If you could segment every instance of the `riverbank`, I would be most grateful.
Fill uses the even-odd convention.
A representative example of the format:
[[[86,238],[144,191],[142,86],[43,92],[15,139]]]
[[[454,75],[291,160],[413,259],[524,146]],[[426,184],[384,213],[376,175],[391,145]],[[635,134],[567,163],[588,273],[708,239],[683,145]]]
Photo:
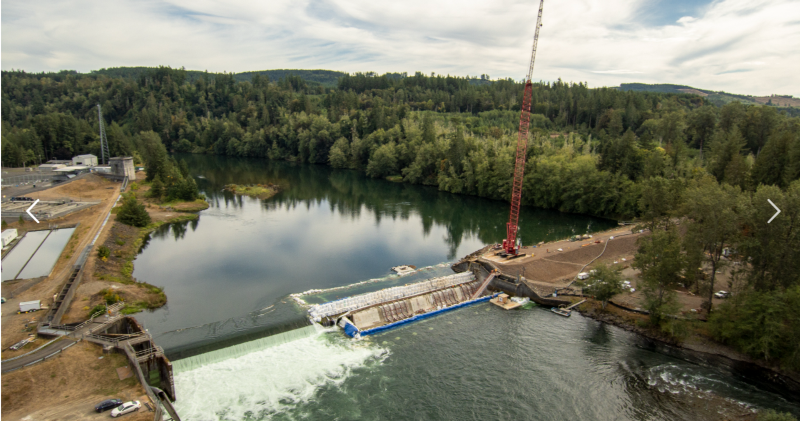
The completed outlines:
[[[147,208],[153,222],[144,228],[133,227],[116,221],[116,215],[111,215],[107,229],[103,231],[98,239],[98,249],[104,246],[108,251],[108,256],[102,258],[94,251],[87,259],[84,278],[69,309],[63,318],[65,323],[82,321],[97,308],[122,300],[127,304],[120,312],[124,314],[133,314],[148,309],[160,308],[167,303],[167,297],[162,288],[136,279],[132,276],[134,268],[134,261],[152,232],[166,224],[194,221],[199,218],[199,214],[174,211],[167,211],[157,206],[148,206]]]
[[[696,354],[692,356],[703,360],[714,359],[716,364],[720,364],[735,369],[754,374],[758,371],[763,371],[758,377],[762,380],[772,382],[781,386],[792,393],[800,396],[800,373],[785,370],[780,367],[769,365],[764,361],[754,359],[728,346],[715,341],[706,331],[705,322],[699,321],[687,322],[685,335],[682,339],[671,336],[657,329],[647,326],[648,316],[632,312],[610,305],[603,311],[599,302],[589,298],[587,302],[576,309],[582,315],[604,323],[613,325],[638,334],[665,347],[669,347]],[[667,349],[663,349],[668,353],[679,356]]]

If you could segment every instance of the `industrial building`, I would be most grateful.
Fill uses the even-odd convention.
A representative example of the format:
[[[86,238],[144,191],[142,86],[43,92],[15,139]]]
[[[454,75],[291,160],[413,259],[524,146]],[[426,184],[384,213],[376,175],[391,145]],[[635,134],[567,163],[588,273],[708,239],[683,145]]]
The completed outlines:
[[[43,164],[38,167],[41,172],[52,172],[58,169],[60,169],[66,167],[66,164],[60,163],[48,163],[50,162]],[[71,164],[71,161],[67,161],[70,162]]]
[[[83,154],[85,155],[80,155],[73,157],[71,162],[73,166],[83,166],[92,167],[98,165],[98,160],[97,156],[90,154]]]

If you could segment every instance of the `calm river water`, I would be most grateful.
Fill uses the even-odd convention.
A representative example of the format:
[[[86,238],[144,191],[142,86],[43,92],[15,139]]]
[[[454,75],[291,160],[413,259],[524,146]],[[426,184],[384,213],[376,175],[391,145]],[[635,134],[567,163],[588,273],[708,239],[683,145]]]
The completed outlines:
[[[508,203],[440,192],[433,188],[368,179],[354,172],[320,166],[185,154],[191,172],[212,205],[197,221],[166,226],[154,233],[135,262],[134,277],[165,288],[169,302],[163,309],[136,315],[175,362],[178,410],[184,420],[334,419],[491,419],[594,420],[695,419],[724,401],[726,408],[768,407],[800,414],[799,404],[768,385],[757,386],[746,375],[708,364],[668,356],[637,336],[576,315],[566,320],[541,309],[505,312],[483,303],[355,342],[334,331],[305,327],[303,312],[289,299],[288,294],[376,280],[348,290],[325,291],[309,299],[325,300],[451,273],[446,264],[504,237]],[[614,221],[526,208],[521,213],[521,237],[525,245],[614,227]],[[221,189],[227,184],[280,183],[284,191],[267,200],[233,196]],[[425,269],[407,278],[390,276],[390,267],[409,263]]]

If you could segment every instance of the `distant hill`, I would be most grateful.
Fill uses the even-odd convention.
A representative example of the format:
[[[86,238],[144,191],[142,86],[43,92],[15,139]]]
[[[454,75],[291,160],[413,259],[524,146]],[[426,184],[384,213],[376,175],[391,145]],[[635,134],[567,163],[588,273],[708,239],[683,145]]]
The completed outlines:
[[[315,83],[329,87],[333,87],[337,85],[339,78],[348,73],[328,70],[279,69],[274,70],[265,70],[234,73],[235,80],[239,82],[250,81],[255,74],[266,75],[270,80],[275,82],[289,75],[299,76],[307,82],[314,84]],[[118,67],[91,71],[90,74],[100,74],[116,78],[137,78],[143,74],[157,68],[149,67]],[[193,82],[202,76],[206,72],[194,70],[185,70],[188,81]],[[215,73],[209,72],[210,76]]]
[[[237,81],[251,81],[254,74],[267,75],[271,81],[277,81],[291,75],[300,77],[307,82],[317,83],[329,87],[333,87],[337,86],[339,78],[349,73],[344,72],[318,69],[316,70],[278,69],[274,70],[267,70],[236,73],[235,77]]]
[[[800,98],[795,98],[790,95],[783,96],[777,95],[758,97],[749,95],[741,95],[718,91],[713,91],[696,88],[684,85],[664,84],[624,83],[617,89],[624,91],[642,91],[681,94],[693,94],[705,97],[712,103],[719,106],[735,101],[738,101],[744,104],[757,105],[772,105],[778,107],[800,107]]]

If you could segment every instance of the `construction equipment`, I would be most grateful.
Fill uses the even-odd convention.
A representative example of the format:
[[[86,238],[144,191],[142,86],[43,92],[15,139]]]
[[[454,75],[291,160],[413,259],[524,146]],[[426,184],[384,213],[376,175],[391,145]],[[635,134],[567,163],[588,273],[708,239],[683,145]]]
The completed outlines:
[[[533,70],[539,35],[539,31],[542,25],[543,0],[541,0],[539,8],[536,28],[534,37],[529,69],[526,79],[520,120],[512,192],[509,221],[507,224],[507,237],[503,241],[503,249],[505,253],[513,256],[517,255],[519,248],[517,241],[518,223],[522,192],[524,171],[527,149],[529,122],[530,124],[530,109],[532,98],[532,84],[531,79]]]

